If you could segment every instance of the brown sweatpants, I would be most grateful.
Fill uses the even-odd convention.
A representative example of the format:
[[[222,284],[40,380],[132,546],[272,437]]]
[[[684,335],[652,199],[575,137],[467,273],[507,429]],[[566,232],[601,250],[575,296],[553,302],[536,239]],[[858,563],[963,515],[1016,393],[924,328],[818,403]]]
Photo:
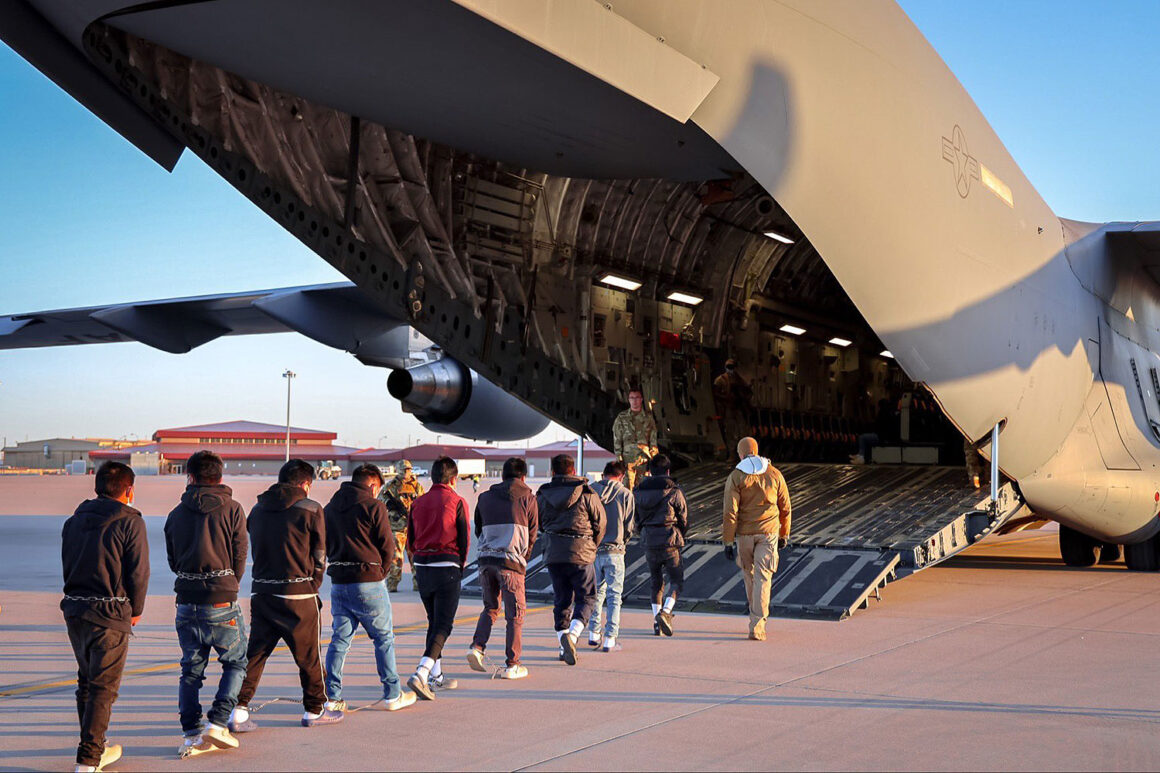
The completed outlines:
[[[758,629],[763,629],[768,616],[772,578],[777,569],[778,561],[777,538],[776,534],[757,534],[755,535],[737,535],[737,562],[742,571],[749,607],[749,629],[751,634]]]

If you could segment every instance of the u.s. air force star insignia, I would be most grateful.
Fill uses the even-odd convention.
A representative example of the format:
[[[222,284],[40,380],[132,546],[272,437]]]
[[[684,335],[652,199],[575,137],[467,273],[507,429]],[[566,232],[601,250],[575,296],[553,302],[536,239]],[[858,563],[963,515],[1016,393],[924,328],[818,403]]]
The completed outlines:
[[[972,179],[980,180],[980,170],[978,160],[970,155],[965,135],[960,126],[956,125],[953,130],[951,138],[942,137],[942,158],[952,164],[955,177],[956,187],[960,196],[966,198],[970,192]]]

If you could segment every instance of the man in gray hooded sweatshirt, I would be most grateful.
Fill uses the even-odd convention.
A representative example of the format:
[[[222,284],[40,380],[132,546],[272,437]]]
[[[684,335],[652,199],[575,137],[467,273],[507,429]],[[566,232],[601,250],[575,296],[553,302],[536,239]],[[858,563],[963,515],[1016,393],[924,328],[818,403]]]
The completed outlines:
[[[603,652],[612,652],[616,647],[622,602],[622,595],[625,578],[625,546],[634,533],[635,502],[632,492],[623,484],[628,469],[623,461],[615,460],[605,466],[602,480],[591,485],[604,506],[606,515],[606,532],[598,548],[594,566],[596,585],[595,606],[590,620],[588,639],[589,646],[601,648]],[[604,636],[601,640],[601,626],[602,610],[605,614]]]

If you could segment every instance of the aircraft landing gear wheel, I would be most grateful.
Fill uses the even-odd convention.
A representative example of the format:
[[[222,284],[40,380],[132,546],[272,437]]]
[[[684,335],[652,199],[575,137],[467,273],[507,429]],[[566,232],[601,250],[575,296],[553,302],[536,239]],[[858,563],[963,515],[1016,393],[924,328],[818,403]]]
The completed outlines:
[[[1117,562],[1121,559],[1123,554],[1121,546],[1113,543],[1102,543],[1100,553],[1099,564],[1112,564]]]
[[[1154,572],[1160,569],[1160,555],[1157,548],[1157,539],[1153,537],[1143,542],[1124,546],[1124,552],[1125,562],[1129,570]]]
[[[1061,524],[1059,530],[1059,543],[1061,556],[1065,564],[1072,567],[1090,567],[1096,564],[1099,558],[1101,543],[1093,538]]]

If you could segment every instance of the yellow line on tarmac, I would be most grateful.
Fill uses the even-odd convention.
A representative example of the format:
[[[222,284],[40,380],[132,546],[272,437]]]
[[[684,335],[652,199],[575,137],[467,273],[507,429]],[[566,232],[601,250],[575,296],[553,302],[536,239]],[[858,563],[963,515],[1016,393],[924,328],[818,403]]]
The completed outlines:
[[[76,685],[77,679],[69,679],[58,681],[39,683],[4,689],[0,689],[0,698],[7,698]],[[124,671],[122,677],[152,674],[181,668],[179,662],[177,663],[167,663],[141,667]],[[427,623],[417,623],[393,628],[395,634],[402,634],[425,631]],[[456,626],[477,619],[478,613],[459,617],[452,621]],[[530,614],[552,608],[547,605],[527,608],[526,613]],[[278,646],[274,651],[287,650],[287,646],[283,644]],[[367,638],[364,633],[354,635],[353,639]],[[319,640],[320,647],[329,640]]]

